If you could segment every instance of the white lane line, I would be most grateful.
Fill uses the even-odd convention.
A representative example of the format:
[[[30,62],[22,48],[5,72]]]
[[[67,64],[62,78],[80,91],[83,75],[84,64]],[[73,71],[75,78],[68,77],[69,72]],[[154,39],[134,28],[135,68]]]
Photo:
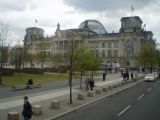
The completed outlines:
[[[139,100],[143,98],[144,96],[144,94],[143,94],[136,99]]]
[[[117,115],[119,116],[119,117],[125,113],[130,107],[131,109],[131,105],[129,105]]]
[[[149,92],[153,89],[151,88],[150,88],[146,91]]]
[[[155,86],[157,86],[157,84],[152,85]]]

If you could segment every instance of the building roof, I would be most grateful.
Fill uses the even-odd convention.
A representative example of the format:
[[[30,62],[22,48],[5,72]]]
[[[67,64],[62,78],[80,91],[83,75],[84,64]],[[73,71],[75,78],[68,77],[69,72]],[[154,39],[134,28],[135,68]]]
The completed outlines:
[[[86,20],[81,23],[78,28],[81,29],[88,29],[97,33],[98,34],[106,34],[107,33],[104,26],[103,25],[103,24],[96,20],[91,19],[93,20],[89,19],[91,20]]]

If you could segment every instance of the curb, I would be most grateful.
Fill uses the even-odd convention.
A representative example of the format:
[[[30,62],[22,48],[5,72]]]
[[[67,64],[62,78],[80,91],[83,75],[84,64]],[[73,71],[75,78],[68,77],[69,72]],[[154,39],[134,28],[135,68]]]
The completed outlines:
[[[145,77],[142,76],[140,77],[136,80],[139,80],[134,83],[130,82],[132,83],[128,86],[124,86],[126,85],[122,86],[125,87],[118,90],[108,94],[108,95],[103,96],[92,101],[84,104],[76,107],[72,109],[65,112],[63,112],[55,116],[50,117],[44,120],[55,120],[61,117],[65,116],[70,113],[77,111],[80,109],[92,104],[93,104],[107,97],[122,91],[136,85],[144,81],[140,79],[143,79]]]

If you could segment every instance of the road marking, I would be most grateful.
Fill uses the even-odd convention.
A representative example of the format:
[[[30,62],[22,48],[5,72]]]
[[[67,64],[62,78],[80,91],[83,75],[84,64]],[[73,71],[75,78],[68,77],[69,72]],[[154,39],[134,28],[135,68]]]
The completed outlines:
[[[144,96],[144,94],[143,94],[136,99],[139,100],[143,98]]]
[[[150,88],[146,91],[149,92],[153,89],[151,88]]]
[[[155,86],[157,86],[157,84],[152,85]]]
[[[131,105],[129,105],[117,115],[119,116],[119,117],[125,113],[130,107],[131,109]]]

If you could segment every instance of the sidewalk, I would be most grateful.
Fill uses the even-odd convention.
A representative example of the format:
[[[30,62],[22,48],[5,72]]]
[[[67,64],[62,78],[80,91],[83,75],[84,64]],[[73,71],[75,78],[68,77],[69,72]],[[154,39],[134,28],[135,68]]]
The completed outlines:
[[[32,104],[32,106],[35,105],[42,105],[43,109],[43,114],[39,116],[35,116],[34,114],[32,120],[45,120],[45,119],[65,112],[66,111],[71,110],[79,106],[81,106],[87,103],[89,102],[87,101],[94,101],[97,96],[91,98],[87,98],[86,96],[86,99],[82,101],[77,100],[77,94],[80,93],[85,93],[86,95],[86,91],[77,89],[78,87],[79,86],[74,86],[73,89],[73,103],[71,106],[69,103],[69,89],[67,86],[66,88],[49,91],[33,94],[27,95],[29,96],[29,100]],[[18,97],[4,99],[0,100],[0,120],[7,120],[7,113],[11,111],[17,111],[21,113],[22,109],[23,101],[23,96],[16,96]],[[97,87],[108,86],[122,81],[122,78],[120,78],[120,75],[110,74],[112,75],[108,75],[108,80],[107,80],[104,82],[100,81],[96,81],[95,86]],[[57,100],[60,101],[61,105],[61,108],[57,110],[51,109],[50,105],[53,100]],[[104,94],[98,96],[98,98],[104,96],[106,93],[102,93]],[[110,94],[110,92],[109,92],[106,94]],[[115,90],[111,91],[114,92],[114,91]]]

